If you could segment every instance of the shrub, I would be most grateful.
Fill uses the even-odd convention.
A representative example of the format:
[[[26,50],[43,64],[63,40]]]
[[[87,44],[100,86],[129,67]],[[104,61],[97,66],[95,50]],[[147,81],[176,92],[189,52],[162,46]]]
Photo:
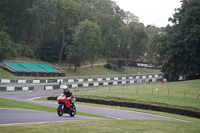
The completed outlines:
[[[107,62],[107,63],[104,67],[110,70],[111,68],[112,70],[112,64],[109,62]]]

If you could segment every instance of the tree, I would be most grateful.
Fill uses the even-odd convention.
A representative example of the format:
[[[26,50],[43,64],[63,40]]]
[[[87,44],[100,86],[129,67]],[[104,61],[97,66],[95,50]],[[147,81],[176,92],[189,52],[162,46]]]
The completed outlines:
[[[118,56],[119,42],[118,36],[120,27],[124,24],[123,20],[124,16],[124,11],[117,6],[116,3],[110,0],[90,0],[88,1],[89,7],[87,8],[89,11],[88,20],[89,20],[98,24],[100,27],[102,34],[102,42],[103,46],[102,47],[103,49],[101,53],[106,57],[108,58],[110,57],[114,57]]]
[[[65,51],[66,59],[69,64],[69,71],[71,67],[71,63],[72,64],[76,67],[74,67],[74,71],[76,71],[78,67],[82,66],[81,65],[81,62],[85,61],[84,60],[84,54],[82,50],[82,48],[81,50],[79,46],[78,45],[80,44],[74,44],[70,45],[67,45]]]
[[[5,32],[4,31],[0,31],[0,61],[4,61],[3,60],[16,54],[14,49],[15,47],[14,43],[10,40],[10,36]]]
[[[157,66],[159,65],[158,60],[159,56],[158,51],[157,49],[160,35],[159,36],[160,30],[160,29],[154,26],[149,25],[145,28],[147,28],[148,38],[147,53],[146,57],[148,62],[148,63],[155,64],[153,65]]]
[[[128,26],[128,33],[126,35],[128,36],[127,40],[128,38],[128,46],[130,50],[130,59],[133,60],[133,59],[136,60],[140,58],[142,55],[143,57],[146,49],[146,46],[148,38],[147,33],[146,33],[144,25],[136,22],[133,23],[130,23]]]
[[[96,61],[98,56],[99,50],[100,50],[102,46],[101,35],[100,27],[98,25],[87,20],[86,20],[80,23],[78,28],[75,34],[75,42],[78,46],[83,49],[82,50],[84,54],[83,56],[84,58],[89,60],[91,64],[91,69],[93,66],[94,61]]]
[[[121,58],[130,58],[130,41],[131,37],[130,37],[132,33],[129,32],[131,32],[129,28],[130,28],[131,23],[138,23],[138,17],[137,17],[133,14],[129,12],[125,12],[123,19],[123,23],[124,22],[119,29],[118,34],[118,44],[119,48],[118,57]]]
[[[125,15],[124,22],[125,24],[129,24],[133,22],[139,22],[139,18],[130,12],[128,10],[126,13],[125,11]]]
[[[162,70],[164,74],[171,78],[168,79],[171,80],[177,80],[180,74],[181,75],[187,76],[188,79],[199,78],[200,76],[200,16],[200,1],[198,0],[183,0],[181,8],[177,9],[176,13],[174,14],[173,18],[169,18],[169,21],[173,22],[175,24],[172,26],[168,26],[166,29],[166,34],[164,38],[164,42],[160,45],[160,51],[162,51],[161,55],[162,61]]]
[[[47,45],[41,43],[48,43],[52,41],[56,42],[58,48],[56,49],[55,50],[53,46],[51,50],[50,49],[52,47],[48,47],[51,52],[52,51],[58,50],[60,52],[55,52],[59,54],[59,55],[57,59],[59,65],[61,61],[63,56],[64,56],[63,51],[68,41],[71,37],[74,31],[74,27],[77,25],[78,15],[77,11],[78,9],[76,4],[71,0],[65,1],[67,0],[58,0],[60,1],[54,0],[38,0],[34,2],[33,6],[34,7],[30,9],[30,12],[32,12],[32,14],[36,14],[38,21],[37,27],[39,31],[40,37],[40,45]],[[40,52],[39,49],[36,51]],[[46,57],[49,55],[45,55]]]
[[[59,44],[60,43],[55,40],[42,40],[45,42],[42,42],[42,43],[38,49],[37,54],[38,57],[43,60],[51,62],[56,61],[58,60],[59,56],[59,48],[58,46]]]

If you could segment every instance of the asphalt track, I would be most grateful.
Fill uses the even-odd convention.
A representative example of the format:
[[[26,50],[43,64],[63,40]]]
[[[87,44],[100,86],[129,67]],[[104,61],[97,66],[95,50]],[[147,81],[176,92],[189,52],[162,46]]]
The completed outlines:
[[[29,123],[38,123],[47,122],[64,121],[69,121],[86,120],[104,120],[100,118],[98,118],[90,117],[77,115],[74,117],[70,117],[69,115],[65,114],[61,117],[60,117],[55,113],[46,112],[38,111],[28,110],[10,109],[1,109],[0,107],[0,125],[2,125],[7,124],[5,125],[12,124]]]
[[[67,114],[64,115],[64,117],[59,117],[56,113],[52,113],[36,111],[19,110],[5,109],[0,109],[0,124],[24,123],[41,122],[63,121],[86,120],[99,120],[99,118],[80,116],[76,115],[75,117],[71,117]],[[98,107],[94,107],[82,105],[76,105],[77,111],[99,115],[110,117],[118,119],[137,119],[154,120],[158,120],[177,121],[181,121],[188,122],[183,120],[166,117],[155,115],[144,113],[137,112],[133,111],[129,111],[118,109],[102,108]],[[6,98],[16,100],[29,102],[48,106],[57,107],[57,103],[56,102],[34,101],[33,99],[37,97],[42,97],[51,96],[59,94],[61,94],[62,90],[52,90],[50,91],[44,90],[44,85],[36,85],[33,91],[25,92],[12,92],[0,93],[0,97],[2,98]]]

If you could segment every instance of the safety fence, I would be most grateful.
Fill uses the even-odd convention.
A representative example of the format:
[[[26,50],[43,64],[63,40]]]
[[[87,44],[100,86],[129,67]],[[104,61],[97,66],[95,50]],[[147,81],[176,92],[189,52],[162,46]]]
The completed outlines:
[[[161,78],[164,76],[161,74],[141,74],[137,75],[133,74],[128,74],[126,75],[105,75],[89,76],[72,77],[71,77],[60,79],[10,79],[2,78],[0,79],[0,83],[57,83],[55,82],[59,83],[66,82],[64,83],[81,82],[85,82],[102,81],[122,80],[135,79],[143,79],[150,78],[148,79],[157,78]]]
[[[116,106],[125,107],[141,109],[148,110],[163,112],[175,114],[186,116],[198,118],[200,118],[200,112],[198,112],[187,110],[175,108],[167,107],[158,106],[145,104],[137,103],[120,102],[114,101],[99,100],[95,99],[78,98],[76,98],[77,103],[78,102],[91,103],[105,105]],[[55,100],[58,98],[56,97],[48,97],[47,100]]]
[[[93,87],[101,86],[116,85],[134,84],[139,83],[144,83],[155,82],[159,82],[163,81],[163,78],[156,78],[152,79],[145,79],[129,80],[124,80],[114,81],[110,81],[94,82],[89,82],[77,83],[79,82],[75,83],[71,83],[60,85],[50,85],[44,86],[44,90],[50,90],[63,88],[65,85],[69,86],[69,88],[85,87],[90,87],[95,86]]]
[[[0,91],[29,91],[34,90],[34,87],[18,87],[10,86],[8,87],[0,87]]]

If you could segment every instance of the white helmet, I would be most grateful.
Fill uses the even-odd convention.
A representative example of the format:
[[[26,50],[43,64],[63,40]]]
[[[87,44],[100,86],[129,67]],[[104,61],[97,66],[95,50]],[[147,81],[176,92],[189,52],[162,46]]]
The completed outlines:
[[[68,89],[69,88],[66,84],[63,88],[64,89]]]
[[[63,92],[65,92],[69,91],[69,87],[67,85],[63,87]]]

